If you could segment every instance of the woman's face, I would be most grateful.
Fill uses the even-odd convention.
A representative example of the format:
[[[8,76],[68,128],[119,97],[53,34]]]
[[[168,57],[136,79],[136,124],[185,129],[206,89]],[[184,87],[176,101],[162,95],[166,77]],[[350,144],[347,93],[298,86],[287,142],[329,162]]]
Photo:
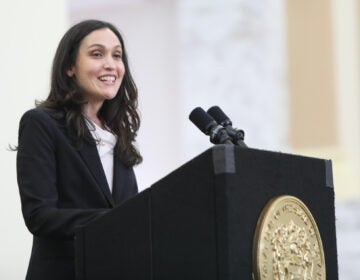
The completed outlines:
[[[122,59],[122,47],[120,42],[116,35],[110,29],[109,28],[96,30],[88,34],[82,41],[79,48],[75,64],[67,71],[67,75],[74,78],[78,85],[83,91],[85,98],[88,102],[95,103],[114,98],[119,90],[125,72],[125,68]]]

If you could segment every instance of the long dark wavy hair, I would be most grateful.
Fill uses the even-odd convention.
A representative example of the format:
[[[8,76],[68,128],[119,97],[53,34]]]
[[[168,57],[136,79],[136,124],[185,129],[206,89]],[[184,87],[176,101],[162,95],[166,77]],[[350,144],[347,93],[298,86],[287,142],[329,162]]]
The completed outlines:
[[[140,163],[143,159],[134,144],[140,124],[140,118],[137,110],[138,104],[138,91],[131,74],[129,66],[123,38],[115,26],[107,22],[96,20],[85,20],[71,27],[65,34],[61,40],[58,47],[53,61],[51,77],[51,85],[50,92],[46,100],[40,102],[36,102],[36,106],[43,108],[55,119],[64,119],[66,126],[73,128],[76,132],[78,139],[82,139],[89,142],[93,141],[90,134],[87,131],[87,126],[86,121],[82,113],[83,105],[87,103],[82,93],[75,80],[67,75],[67,71],[76,63],[79,48],[82,41],[87,35],[96,30],[108,28],[115,34],[121,43],[123,55],[122,59],[125,69],[125,73],[119,90],[114,98],[110,100],[105,100],[98,114],[99,118],[105,126],[109,128],[117,137],[117,143],[114,149],[115,156],[119,159],[127,166],[132,166]]]

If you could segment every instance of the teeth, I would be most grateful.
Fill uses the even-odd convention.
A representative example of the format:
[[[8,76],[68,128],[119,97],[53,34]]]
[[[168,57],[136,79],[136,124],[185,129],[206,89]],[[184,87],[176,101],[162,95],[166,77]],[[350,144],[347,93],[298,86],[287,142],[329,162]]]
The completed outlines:
[[[113,76],[103,76],[99,78],[101,79],[99,80],[104,81],[115,81],[115,77]]]

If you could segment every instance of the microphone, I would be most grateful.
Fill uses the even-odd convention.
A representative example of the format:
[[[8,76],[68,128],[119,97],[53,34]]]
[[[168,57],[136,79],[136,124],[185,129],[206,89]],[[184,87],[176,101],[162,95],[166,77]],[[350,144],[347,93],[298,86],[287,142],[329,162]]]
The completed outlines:
[[[231,138],[233,143],[236,145],[243,147],[247,147],[243,140],[244,140],[244,131],[232,127],[232,122],[229,117],[225,114],[219,106],[214,106],[210,108],[209,108],[207,112],[211,117],[213,117],[218,124],[224,127],[227,133]]]
[[[225,128],[217,124],[217,122],[208,114],[200,107],[197,107],[190,113],[189,118],[203,133],[210,136],[210,141],[215,144],[232,144],[231,139],[231,138],[228,134]]]

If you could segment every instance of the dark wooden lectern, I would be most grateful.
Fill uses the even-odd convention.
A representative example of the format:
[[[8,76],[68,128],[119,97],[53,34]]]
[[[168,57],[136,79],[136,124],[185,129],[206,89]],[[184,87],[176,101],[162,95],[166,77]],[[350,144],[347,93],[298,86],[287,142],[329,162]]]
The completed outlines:
[[[303,201],[312,213],[318,226],[324,247],[327,279],[338,279],[334,205],[334,192],[332,179],[331,162],[326,160],[251,149],[244,149],[228,145],[217,145],[196,157],[133,198],[80,230],[76,237],[76,271],[79,280],[109,280],[113,279],[130,280],[206,280],[252,279],[252,250],[255,228],[261,212],[269,200],[280,195],[292,195]]]

